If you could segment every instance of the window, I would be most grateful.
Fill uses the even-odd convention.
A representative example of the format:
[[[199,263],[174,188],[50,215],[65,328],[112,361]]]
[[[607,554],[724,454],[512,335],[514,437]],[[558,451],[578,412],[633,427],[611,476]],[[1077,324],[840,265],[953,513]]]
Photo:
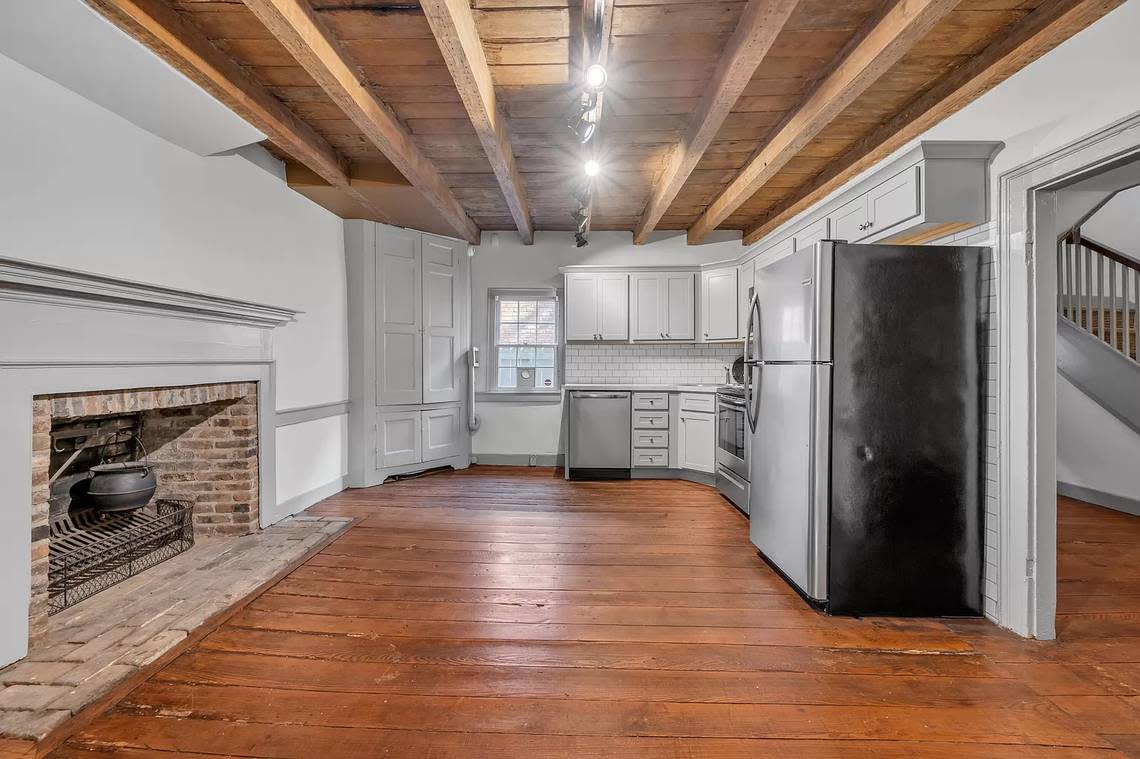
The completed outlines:
[[[554,290],[500,290],[490,290],[490,305],[493,348],[488,375],[489,390],[499,392],[557,392],[559,388],[559,300]]]

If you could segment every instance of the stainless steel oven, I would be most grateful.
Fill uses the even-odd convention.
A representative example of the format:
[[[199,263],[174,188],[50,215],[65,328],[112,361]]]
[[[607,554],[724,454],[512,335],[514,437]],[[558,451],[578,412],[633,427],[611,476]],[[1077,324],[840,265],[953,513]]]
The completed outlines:
[[[726,386],[717,389],[717,426],[716,477],[718,490],[741,510],[748,514],[748,502],[750,455],[750,434],[747,420],[743,387]]]

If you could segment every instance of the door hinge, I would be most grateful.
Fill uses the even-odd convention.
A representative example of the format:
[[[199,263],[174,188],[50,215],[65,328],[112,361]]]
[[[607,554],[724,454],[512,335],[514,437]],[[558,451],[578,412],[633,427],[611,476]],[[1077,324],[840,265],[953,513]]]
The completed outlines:
[[[1031,558],[1026,560],[1026,578],[1033,578],[1035,575],[1035,560]]]

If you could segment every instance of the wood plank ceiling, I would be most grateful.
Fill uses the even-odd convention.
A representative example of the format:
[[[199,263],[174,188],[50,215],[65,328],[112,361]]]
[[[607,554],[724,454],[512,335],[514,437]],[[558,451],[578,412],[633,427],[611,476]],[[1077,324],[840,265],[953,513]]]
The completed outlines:
[[[604,170],[595,181],[590,229],[636,231],[640,243],[654,230],[687,230],[694,244],[714,229],[743,230],[747,242],[755,240],[1123,2],[1112,0],[608,0],[608,84],[597,136],[584,148],[566,126],[582,88],[583,30],[595,0],[531,0],[379,0],[87,0],[92,5],[265,132],[269,149],[287,161],[296,185],[324,184],[344,194],[352,214],[411,226],[399,196],[369,194],[369,188],[414,185],[451,233],[476,241],[480,230],[517,230],[528,243],[536,230],[571,230],[584,158],[596,154]]]

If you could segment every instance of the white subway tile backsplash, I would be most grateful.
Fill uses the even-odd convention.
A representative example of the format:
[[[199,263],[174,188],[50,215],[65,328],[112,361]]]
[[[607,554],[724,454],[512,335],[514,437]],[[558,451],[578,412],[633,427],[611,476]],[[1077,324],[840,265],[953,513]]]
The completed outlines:
[[[565,347],[565,382],[570,383],[618,383],[625,382],[673,384],[682,383],[721,383],[724,378],[724,366],[730,366],[742,352],[741,345],[705,344],[684,345],[666,344],[571,344]]]

